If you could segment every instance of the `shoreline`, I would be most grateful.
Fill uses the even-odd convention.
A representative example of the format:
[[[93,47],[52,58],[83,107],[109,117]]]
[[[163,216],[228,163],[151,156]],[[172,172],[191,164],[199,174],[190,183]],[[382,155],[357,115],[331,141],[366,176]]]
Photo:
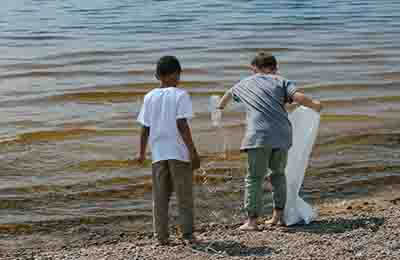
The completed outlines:
[[[392,117],[376,121],[372,120],[338,120],[338,115],[332,115],[321,125],[318,139],[314,147],[302,188],[302,197],[320,210],[320,215],[315,222],[309,225],[274,229],[268,228],[261,232],[247,233],[236,230],[244,219],[240,211],[244,189],[245,157],[236,149],[241,141],[242,127],[225,128],[229,145],[224,153],[211,149],[213,144],[219,143],[219,135],[209,131],[197,131],[195,137],[201,151],[206,151],[203,162],[205,173],[195,175],[195,211],[196,235],[204,242],[197,246],[187,246],[175,239],[170,247],[156,247],[151,231],[151,210],[149,206],[139,209],[113,209],[114,203],[134,204],[136,198],[145,202],[151,202],[151,186],[146,175],[137,180],[130,175],[117,175],[110,179],[100,179],[93,183],[80,183],[75,186],[40,187],[31,190],[37,195],[34,199],[2,201],[4,209],[19,209],[27,213],[39,209],[43,216],[61,208],[65,211],[61,218],[24,222],[20,224],[0,225],[0,260],[33,259],[191,259],[390,259],[400,259],[399,226],[400,211],[397,204],[400,204],[399,141],[398,122]],[[112,161],[107,157],[107,161],[92,161],[77,165],[91,173],[98,169],[108,173],[118,169],[129,172],[134,169],[146,172],[147,168],[137,168],[128,161]],[[97,210],[70,214],[67,210],[88,201],[97,205]],[[173,230],[176,222],[176,211],[171,210],[170,224]],[[207,121],[200,118],[199,126]],[[97,187],[89,192],[87,187]],[[170,207],[175,207],[173,199]],[[376,246],[370,248],[363,244]],[[93,167],[100,163],[100,168]],[[271,207],[266,203],[265,208]]]
[[[15,259],[154,259],[399,259],[400,255],[400,193],[399,184],[391,188],[366,197],[348,200],[341,200],[327,201],[315,206],[320,214],[316,220],[308,225],[297,225],[289,227],[268,227],[261,224],[262,231],[256,232],[245,232],[236,230],[240,225],[241,218],[229,224],[213,223],[198,223],[195,227],[195,233],[201,242],[193,245],[186,245],[175,237],[175,231],[171,231],[171,244],[167,246],[157,246],[151,232],[137,232],[133,229],[129,232],[124,232],[86,225],[75,226],[65,232],[54,230],[52,234],[40,233],[25,235],[9,236],[8,246],[3,244],[5,240],[1,236],[0,253],[0,259],[8,260]],[[30,247],[18,247],[17,241],[28,240],[33,242]]]
[[[320,216],[311,225],[275,229],[267,228],[260,232],[250,233],[241,232],[236,230],[244,219],[240,210],[243,194],[244,157],[235,149],[223,154],[217,152],[204,157],[207,185],[203,175],[199,174],[195,179],[197,190],[195,199],[196,235],[204,242],[197,246],[188,246],[174,239],[170,247],[156,247],[151,231],[151,210],[132,211],[122,210],[112,214],[104,208],[90,215],[82,214],[75,218],[33,222],[26,222],[20,225],[0,225],[0,260],[33,259],[182,259],[395,259],[400,259],[400,227],[397,222],[400,217],[400,182],[398,158],[399,134],[396,130],[399,124],[392,120],[370,125],[370,121],[356,129],[352,124],[351,129],[335,127],[325,123],[321,129],[319,140],[314,147],[303,185],[303,197],[319,210]],[[34,204],[24,204],[20,200],[15,205],[24,210],[41,208],[45,210],[49,203],[76,202],[80,197],[67,197],[61,192],[37,197]],[[105,196],[97,198],[93,193],[93,201],[101,201],[108,198],[110,203],[121,201],[133,203],[135,186],[126,186],[124,190],[110,191],[110,197]],[[176,215],[172,209],[171,219],[172,238],[175,232]],[[142,198],[151,201],[151,194],[145,191]],[[202,138],[209,143],[213,143],[214,139]],[[231,138],[241,134],[236,130]],[[125,179],[116,179],[125,185]],[[143,189],[151,187],[146,184]],[[171,207],[175,207],[173,199]]]

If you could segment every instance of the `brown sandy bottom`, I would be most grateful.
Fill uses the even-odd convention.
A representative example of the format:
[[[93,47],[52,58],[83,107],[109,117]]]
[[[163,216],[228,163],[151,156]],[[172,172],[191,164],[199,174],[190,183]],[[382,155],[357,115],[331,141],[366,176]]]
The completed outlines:
[[[371,197],[344,201],[338,200],[323,203],[318,206],[320,214],[317,220],[308,225],[298,225],[290,227],[270,227],[263,224],[264,219],[260,220],[261,232],[244,232],[237,229],[241,223],[239,219],[231,224],[221,224],[215,223],[197,224],[196,229],[197,243],[189,245],[182,242],[175,235],[177,230],[172,230],[171,243],[167,246],[157,246],[150,232],[120,231],[106,227],[93,227],[89,225],[82,225],[62,231],[54,231],[50,234],[38,232],[33,235],[20,235],[16,237],[1,236],[0,253],[0,259],[97,259],[108,259],[112,260],[121,259],[400,259],[400,199],[399,184],[391,191],[380,192]],[[31,246],[21,248],[17,246],[23,240],[31,240]]]

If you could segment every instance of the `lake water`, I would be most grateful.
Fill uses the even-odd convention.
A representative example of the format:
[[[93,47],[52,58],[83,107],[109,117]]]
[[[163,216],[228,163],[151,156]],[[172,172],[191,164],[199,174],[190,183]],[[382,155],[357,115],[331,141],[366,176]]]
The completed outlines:
[[[156,60],[163,55],[176,55],[184,68],[182,87],[191,93],[196,114],[192,127],[200,151],[216,174],[230,172],[245,167],[235,159],[224,161],[214,160],[221,151],[220,139],[212,127],[208,112],[209,95],[221,94],[235,82],[250,74],[246,66],[257,51],[264,50],[273,53],[279,60],[281,73],[296,82],[307,94],[326,101],[325,120],[322,121],[320,143],[360,128],[380,127],[383,122],[394,122],[400,109],[399,94],[400,70],[400,2],[393,0],[362,0],[354,1],[336,0],[230,1],[224,0],[182,1],[74,0],[4,0],[0,9],[0,159],[0,224],[44,221],[92,216],[119,216],[124,215],[151,216],[150,167],[138,167],[132,160],[138,151],[138,125],[135,121],[145,92],[158,85],[153,76]],[[225,128],[229,130],[229,150],[236,151],[240,142],[244,119],[240,108],[233,106],[225,116]],[[391,150],[380,150],[380,161],[387,165],[397,164],[398,148]],[[326,166],[330,164],[316,156],[313,164]],[[346,157],[350,162],[358,152]],[[371,159],[368,165],[372,164],[378,159]],[[353,177],[342,175],[347,181]]]

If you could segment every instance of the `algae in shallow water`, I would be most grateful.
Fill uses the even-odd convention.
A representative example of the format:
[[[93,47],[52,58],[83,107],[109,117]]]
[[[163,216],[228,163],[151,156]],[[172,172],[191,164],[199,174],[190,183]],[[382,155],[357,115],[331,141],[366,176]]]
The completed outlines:
[[[350,163],[337,163],[321,168],[312,168],[307,171],[306,176],[314,176],[323,175],[325,178],[333,176],[341,176],[352,175],[360,173],[365,173],[365,174],[377,172],[384,173],[396,172],[400,172],[400,165],[383,165],[379,164],[367,165],[357,165],[357,162]]]
[[[324,148],[339,148],[339,147],[343,148],[347,146],[358,145],[372,145],[377,146],[375,145],[390,146],[400,146],[400,133],[378,133],[376,134],[367,134],[353,135],[342,137],[336,138],[335,140],[331,141],[318,145],[319,147]]]
[[[60,141],[70,139],[74,139],[83,137],[94,136],[119,136],[124,135],[128,136],[130,135],[137,134],[139,130],[137,129],[111,129],[113,130],[107,129],[92,129],[78,128],[76,129],[68,129],[54,130],[42,131],[27,133],[19,134],[16,139],[7,141],[2,143],[10,144],[15,143],[28,143],[48,141]]]
[[[324,122],[351,121],[364,121],[362,122],[369,121],[374,121],[381,120],[377,117],[365,115],[351,115],[331,114],[322,114],[321,117],[321,122],[326,123]]]
[[[32,225],[26,224],[0,224],[0,233],[32,233],[33,229]]]

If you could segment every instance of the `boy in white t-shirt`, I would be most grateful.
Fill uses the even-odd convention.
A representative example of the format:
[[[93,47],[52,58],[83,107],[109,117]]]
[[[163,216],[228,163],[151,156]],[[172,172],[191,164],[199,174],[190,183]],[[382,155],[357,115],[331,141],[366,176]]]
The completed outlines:
[[[193,170],[200,168],[200,160],[191,136],[191,131],[187,120],[193,116],[191,99],[185,90],[177,88],[180,80],[181,66],[176,57],[170,56],[164,56],[158,61],[155,76],[160,82],[160,87],[153,90],[145,95],[144,102],[137,120],[141,123],[142,127],[141,133],[139,162],[143,163],[146,158],[146,148],[149,141],[152,154],[153,227],[156,237],[161,245],[168,244],[168,217],[169,199],[173,189],[176,193],[179,213],[178,219],[182,232],[182,239],[193,241],[193,192],[192,184]]]

